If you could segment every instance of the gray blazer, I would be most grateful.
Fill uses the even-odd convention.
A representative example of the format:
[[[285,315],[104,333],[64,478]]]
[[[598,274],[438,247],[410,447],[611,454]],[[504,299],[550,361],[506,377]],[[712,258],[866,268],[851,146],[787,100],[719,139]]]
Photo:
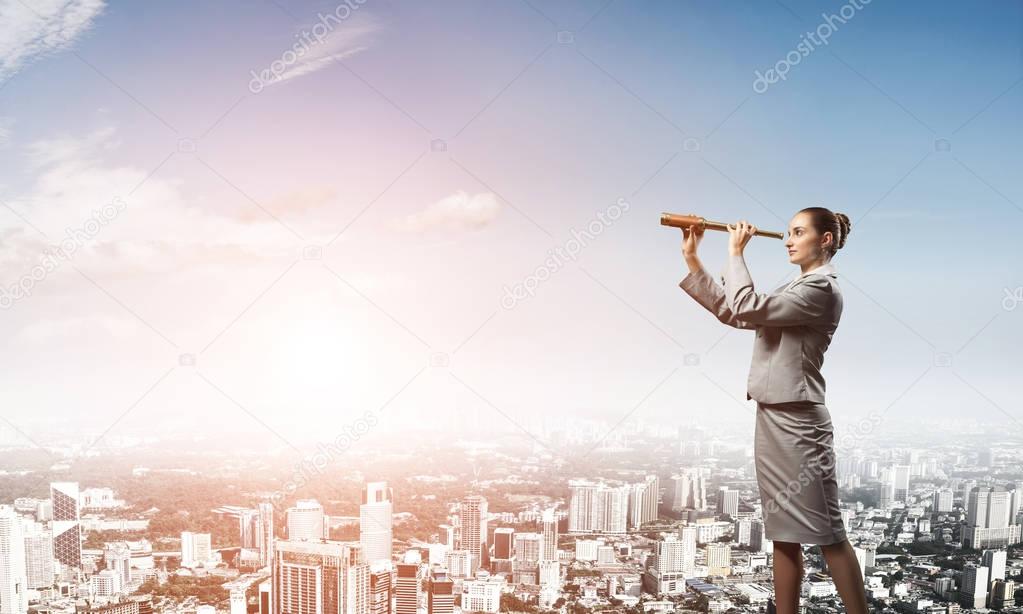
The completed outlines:
[[[722,322],[736,328],[756,330],[756,335],[746,397],[765,404],[804,400],[824,403],[826,383],[821,373],[824,356],[839,322],[843,306],[842,294],[836,280],[837,272],[832,264],[828,263],[802,275],[792,282],[767,294],[756,294],[744,258],[740,256],[730,256],[722,277],[723,288],[704,270],[689,273],[678,285]]]

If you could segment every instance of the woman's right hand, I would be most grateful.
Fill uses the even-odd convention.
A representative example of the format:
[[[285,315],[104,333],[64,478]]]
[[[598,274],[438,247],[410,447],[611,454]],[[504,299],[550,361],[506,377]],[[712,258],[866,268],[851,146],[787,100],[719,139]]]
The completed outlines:
[[[688,228],[682,227],[683,236],[682,251],[684,257],[687,259],[695,258],[697,255],[697,249],[699,244],[702,239],[704,231],[696,227],[690,227]]]

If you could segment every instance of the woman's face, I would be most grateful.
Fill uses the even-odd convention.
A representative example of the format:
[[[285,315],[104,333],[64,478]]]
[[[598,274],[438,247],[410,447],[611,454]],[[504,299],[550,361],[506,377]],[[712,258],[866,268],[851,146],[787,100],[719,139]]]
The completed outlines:
[[[788,237],[785,244],[788,251],[790,263],[800,265],[814,262],[819,259],[823,252],[825,244],[830,244],[831,238],[831,233],[827,232],[822,235],[818,234],[812,225],[811,215],[807,213],[799,213],[790,220]]]

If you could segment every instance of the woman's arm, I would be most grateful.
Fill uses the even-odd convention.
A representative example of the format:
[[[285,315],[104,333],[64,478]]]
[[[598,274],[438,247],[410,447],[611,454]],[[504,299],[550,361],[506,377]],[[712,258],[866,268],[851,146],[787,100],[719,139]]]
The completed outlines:
[[[741,252],[730,254],[725,276],[724,291],[726,308],[739,320],[752,324],[766,326],[795,326],[804,325],[824,315],[827,311],[833,297],[830,284],[826,277],[818,275],[812,275],[781,292],[776,294],[757,294],[754,290],[753,283]]]
[[[679,284],[682,289],[723,323],[738,329],[754,329],[757,327],[752,324],[738,320],[726,305],[725,291],[703,268],[699,260],[695,257],[686,259],[690,272]]]

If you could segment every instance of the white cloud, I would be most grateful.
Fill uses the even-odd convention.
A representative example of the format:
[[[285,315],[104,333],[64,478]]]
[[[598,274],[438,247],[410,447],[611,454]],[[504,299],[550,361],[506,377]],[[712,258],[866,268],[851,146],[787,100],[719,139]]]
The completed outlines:
[[[0,76],[0,80],[7,79],[35,58],[67,48],[90,27],[95,19],[105,8],[105,0],[32,0],[28,3],[21,0],[0,0]]]
[[[418,213],[406,216],[399,227],[410,232],[422,232],[436,229],[443,230],[475,230],[489,225],[496,217],[501,209],[494,194],[490,193],[481,193],[470,196],[464,191],[460,190],[430,205]]]
[[[368,15],[364,15],[359,23],[347,23],[337,26],[338,30],[329,32],[319,43],[313,38],[311,44],[304,44],[301,38],[296,45],[297,49],[290,48],[276,60],[269,69],[272,78],[264,80],[263,86],[269,86],[309,74],[334,65],[336,60],[343,60],[367,49],[366,42],[379,28]],[[295,58],[289,65],[283,61],[287,58]],[[283,71],[278,67],[274,64],[283,65]],[[301,54],[296,53],[300,50]]]

